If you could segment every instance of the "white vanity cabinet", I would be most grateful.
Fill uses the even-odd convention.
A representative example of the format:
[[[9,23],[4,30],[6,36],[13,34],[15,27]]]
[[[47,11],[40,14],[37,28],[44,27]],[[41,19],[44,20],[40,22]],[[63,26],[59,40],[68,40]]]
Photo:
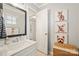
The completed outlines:
[[[28,40],[25,41],[16,45],[16,48],[14,45],[15,48],[9,50],[7,54],[7,55],[16,56],[30,56],[35,55],[35,54],[37,50],[36,46],[37,47],[36,41]]]
[[[34,56],[37,50],[36,48],[36,44],[34,44],[30,46],[25,48],[25,49],[22,50],[12,55],[13,56]]]
[[[34,56],[35,55],[37,50],[37,46],[36,41],[28,40],[27,40],[13,44],[6,45],[2,47],[0,47],[0,56]]]

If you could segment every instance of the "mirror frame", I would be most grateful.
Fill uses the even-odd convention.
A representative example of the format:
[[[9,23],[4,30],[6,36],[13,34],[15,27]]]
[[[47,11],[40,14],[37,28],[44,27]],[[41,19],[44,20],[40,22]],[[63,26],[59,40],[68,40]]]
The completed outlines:
[[[25,27],[24,25],[25,29],[25,33],[21,34],[10,35],[6,35],[6,37],[11,37],[22,36],[27,35],[27,11],[18,7],[13,5],[9,3],[4,3],[2,4],[6,4],[19,10],[25,13]]]

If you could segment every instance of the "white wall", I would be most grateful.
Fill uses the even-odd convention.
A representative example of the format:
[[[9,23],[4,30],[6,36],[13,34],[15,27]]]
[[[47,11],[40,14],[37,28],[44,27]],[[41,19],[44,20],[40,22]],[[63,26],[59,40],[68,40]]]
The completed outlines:
[[[35,41],[36,39],[36,19],[33,17],[37,14],[36,13],[33,8],[32,5],[31,7],[29,3],[29,10],[28,8],[29,12],[28,10],[29,15],[29,19],[30,29],[30,39]]]
[[[48,7],[50,11],[49,12],[49,50],[52,51],[53,49],[53,43],[55,39],[55,28],[54,30],[55,26],[54,28],[55,24],[55,10],[58,9],[62,9],[60,8],[67,9],[68,9],[68,15],[69,29],[69,43],[75,45],[79,47],[79,35],[78,37],[79,33],[79,26],[78,28],[79,22],[79,4],[49,4],[47,7],[47,9]],[[46,8],[46,7],[45,7],[45,8]]]
[[[30,19],[30,39],[34,40],[35,42],[36,40],[36,19]]]

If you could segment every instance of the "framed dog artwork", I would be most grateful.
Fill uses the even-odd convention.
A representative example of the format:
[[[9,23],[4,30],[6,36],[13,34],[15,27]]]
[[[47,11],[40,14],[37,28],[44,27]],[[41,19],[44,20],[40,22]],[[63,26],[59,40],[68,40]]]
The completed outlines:
[[[55,21],[61,21],[59,22],[66,21],[67,21],[67,17],[68,19],[67,14],[68,14],[67,11],[68,13],[67,9],[57,9],[55,13],[55,19],[56,17]]]
[[[68,23],[67,19],[68,21],[67,16],[67,10],[65,9],[57,9],[55,13],[55,42],[61,43],[64,44],[62,43],[67,43],[67,42],[68,37],[67,39],[68,32]]]

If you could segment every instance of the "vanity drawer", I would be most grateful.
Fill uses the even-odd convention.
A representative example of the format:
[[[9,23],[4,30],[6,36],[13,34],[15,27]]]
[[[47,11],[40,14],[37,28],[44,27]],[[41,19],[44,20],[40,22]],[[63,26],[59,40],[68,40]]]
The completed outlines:
[[[37,45],[33,45],[31,46],[26,48],[12,55],[13,56],[29,56],[33,54],[37,51],[36,46]]]

